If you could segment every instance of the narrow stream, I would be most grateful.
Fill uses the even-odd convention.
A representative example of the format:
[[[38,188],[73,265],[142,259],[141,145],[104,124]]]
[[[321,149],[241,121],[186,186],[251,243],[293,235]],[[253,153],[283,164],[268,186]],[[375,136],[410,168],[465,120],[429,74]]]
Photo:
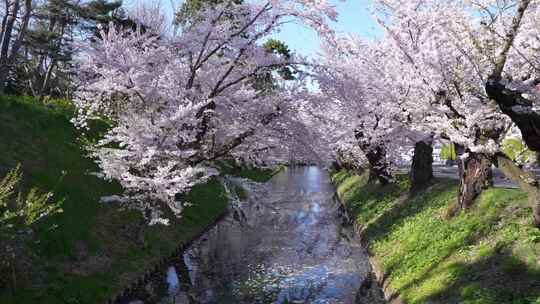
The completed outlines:
[[[342,228],[338,202],[334,195],[334,188],[326,171],[315,167],[297,167],[285,170],[263,185],[241,181],[249,193],[247,201],[238,203],[234,211],[187,250],[179,263],[170,267],[166,276],[169,283],[169,295],[162,303],[310,303],[358,304],[357,293],[370,268],[366,254],[349,230]]]

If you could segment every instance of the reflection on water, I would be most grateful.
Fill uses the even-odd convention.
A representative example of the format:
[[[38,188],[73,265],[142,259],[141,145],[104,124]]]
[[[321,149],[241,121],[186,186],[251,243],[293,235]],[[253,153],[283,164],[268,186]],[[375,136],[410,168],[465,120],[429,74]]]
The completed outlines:
[[[249,193],[249,199],[239,204],[235,211],[187,250],[180,262],[168,271],[167,280],[173,282],[178,278],[177,289],[170,285],[170,293],[175,294],[173,303],[337,303],[354,303],[356,294],[369,268],[365,254],[359,244],[347,236],[349,232],[341,228],[337,201],[334,197],[334,190],[326,172],[316,167],[299,167],[286,169],[264,185],[243,183]],[[170,297],[167,302],[173,302]]]

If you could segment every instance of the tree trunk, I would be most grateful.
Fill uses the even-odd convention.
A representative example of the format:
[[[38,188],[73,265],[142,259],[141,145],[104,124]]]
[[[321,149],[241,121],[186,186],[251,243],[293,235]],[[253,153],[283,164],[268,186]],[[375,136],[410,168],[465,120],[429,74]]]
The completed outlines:
[[[533,214],[533,224],[540,229],[540,190],[538,178],[533,174],[524,170],[518,166],[511,160],[503,154],[497,154],[497,164],[499,169],[509,178],[519,186],[522,190],[528,194],[528,200],[532,208]]]
[[[368,161],[370,167],[369,170],[369,182],[373,181],[378,180],[382,186],[390,183],[392,181],[392,177],[389,170],[389,165],[386,158],[386,148],[383,143],[379,143],[375,144],[370,136],[364,133],[364,131],[360,129],[355,130],[355,137],[358,143],[359,147],[363,152]]]
[[[507,30],[501,53],[496,57],[494,70],[488,78],[485,87],[487,95],[496,102],[503,113],[510,117],[510,118],[521,131],[523,139],[529,148],[534,151],[540,151],[540,114],[535,111],[533,107],[533,101],[525,98],[520,90],[512,90],[502,83],[504,69],[508,60],[508,56],[522,25],[522,20],[533,0],[521,0],[516,3],[517,7],[512,22]],[[511,75],[517,77],[518,75]]]
[[[9,64],[13,64],[15,58],[18,54],[24,38],[25,38],[32,12],[32,0],[25,0],[24,3],[25,3],[24,7],[25,7],[24,15],[22,17],[21,23],[19,27],[19,31],[17,37],[13,42],[11,48],[10,54],[7,59]]]
[[[11,42],[13,29],[15,24],[20,7],[20,0],[15,0],[13,4],[12,10],[10,11],[8,6],[6,14],[8,15],[6,20],[2,35],[2,39],[0,42],[0,94],[4,91],[5,87],[5,83],[9,69],[8,66],[9,46]]]
[[[538,152],[540,152],[540,114],[533,110],[533,102],[523,97],[521,92],[509,89],[500,83],[500,79],[496,78],[488,81],[486,85],[486,91],[491,99],[495,100],[502,112],[511,118],[511,119],[520,130],[524,141],[531,150]]]
[[[4,92],[5,88],[5,83],[10,70],[10,66],[14,63],[26,34],[32,13],[32,0],[24,0],[24,14],[21,18],[20,24],[18,28],[18,34],[15,40],[12,41],[13,28],[18,16],[20,8],[20,0],[15,0],[13,4],[13,9],[10,14],[8,7],[6,15],[2,21],[2,30],[0,42],[0,93]]]
[[[41,102],[45,94],[49,94],[49,88],[52,76],[57,64],[56,54],[50,53],[50,63],[46,70],[39,92],[39,99]],[[60,22],[60,35],[55,47],[60,51],[63,39],[65,33],[65,28],[66,24],[64,22]],[[54,18],[50,26],[49,31],[52,32],[54,31],[54,28],[57,22]]]
[[[420,141],[415,144],[414,153],[413,159],[410,172],[411,193],[414,193],[425,188],[429,183],[433,177],[433,155],[432,138],[428,139],[430,140]]]
[[[369,180],[371,181],[378,180],[382,186],[390,183],[392,181],[392,177],[389,171],[389,167],[386,158],[386,152],[384,146],[378,146],[371,148],[364,152],[370,166],[370,173]]]
[[[7,18],[5,18],[5,23],[3,20],[3,28],[2,39],[0,42],[0,63],[4,63],[7,59],[9,50],[9,45],[12,38],[12,34],[17,17],[20,7],[20,0],[15,0],[13,3],[13,7],[10,11],[9,6],[6,12]]]
[[[9,5],[10,7],[8,0],[4,0],[5,9],[6,9],[4,16],[2,17],[2,21],[0,27],[0,41],[2,41],[5,30],[6,25],[9,13]]]
[[[339,170],[343,169],[343,167],[340,163],[341,162],[337,161],[338,160],[332,162],[331,167],[333,171],[341,171]]]
[[[48,94],[49,86],[53,72],[55,68],[56,64],[56,60],[52,58],[52,61],[46,71],[41,87],[39,91],[38,98],[39,101],[43,101],[43,99],[44,95]]]
[[[467,209],[471,207],[478,196],[487,188],[492,185],[492,172],[491,168],[492,162],[486,155],[478,153],[469,152],[458,157],[458,169],[460,180],[460,186],[458,195],[458,199],[455,212],[456,211]]]
[[[0,94],[4,93],[6,86],[7,77],[9,72],[9,70],[7,66],[3,65],[0,64]]]

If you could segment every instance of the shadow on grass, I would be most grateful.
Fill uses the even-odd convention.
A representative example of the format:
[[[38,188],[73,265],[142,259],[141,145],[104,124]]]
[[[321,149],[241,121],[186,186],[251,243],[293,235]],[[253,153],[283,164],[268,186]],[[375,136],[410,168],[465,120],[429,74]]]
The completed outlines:
[[[538,257],[533,245],[539,234],[525,226],[524,220],[531,211],[526,205],[526,195],[516,190],[492,189],[485,192],[472,209],[450,218],[446,218],[446,211],[458,192],[456,181],[435,179],[429,188],[413,196],[406,195],[406,183],[383,187],[373,184],[357,184],[350,188],[353,178],[342,180],[341,188],[352,215],[357,218],[362,240],[380,262],[384,276],[383,281],[391,280],[390,287],[410,303],[485,303],[540,304],[540,270],[536,268]]]
[[[360,189],[354,200],[360,202],[351,210],[356,214],[365,214],[367,209],[368,216],[360,216],[360,220],[365,220],[359,223],[362,227],[361,232],[361,238],[370,242],[374,242],[383,238],[391,231],[393,227],[401,225],[407,218],[412,217],[424,211],[425,209],[433,206],[433,202],[443,192],[454,189],[455,182],[448,180],[434,180],[429,188],[412,196],[405,192],[408,186],[406,183],[397,184],[381,187],[375,184],[368,184]],[[380,211],[381,207],[383,212],[375,212],[371,210]]]
[[[532,304],[540,303],[540,271],[531,268],[506,250],[501,252],[493,252],[489,255],[473,263],[452,263],[449,270],[458,278],[444,289],[423,299],[419,302],[432,303],[454,303],[458,298],[460,303],[482,303],[489,304],[502,303],[523,304],[528,303]]]
[[[78,303],[82,304],[103,303],[111,296],[145,272],[146,268],[168,254],[181,243],[188,240],[208,224],[225,209],[228,200],[221,184],[215,180],[196,187],[183,198],[194,205],[186,208],[181,219],[173,218],[171,225],[165,227],[151,226],[141,226],[142,219],[140,213],[123,211],[115,204],[99,204],[101,196],[123,193],[117,183],[109,183],[89,173],[99,171],[93,160],[86,157],[87,152],[82,145],[81,133],[73,127],[69,120],[74,108],[67,102],[42,104],[29,97],[0,96],[0,177],[20,162],[24,174],[23,187],[37,187],[41,190],[54,192],[55,198],[64,198],[63,213],[52,216],[35,227],[35,241],[24,244],[17,258],[17,289],[15,293],[0,285],[0,304],[18,303]],[[93,141],[106,127],[99,125],[95,134],[87,132],[84,140]],[[6,277],[1,270],[0,281]]]

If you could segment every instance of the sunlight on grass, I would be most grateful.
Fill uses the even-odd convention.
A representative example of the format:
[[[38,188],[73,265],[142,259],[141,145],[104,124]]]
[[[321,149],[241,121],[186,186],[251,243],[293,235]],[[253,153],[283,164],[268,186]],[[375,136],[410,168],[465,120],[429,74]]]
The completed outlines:
[[[371,253],[378,259],[388,277],[391,288],[397,291],[409,303],[540,303],[540,232],[531,226],[530,215],[531,211],[526,201],[526,195],[518,190],[500,189],[488,189],[480,198],[473,208],[450,219],[446,218],[448,207],[455,199],[457,194],[457,186],[453,181],[439,180],[426,191],[405,200],[398,198],[408,189],[402,185],[392,188],[383,188],[377,185],[360,182],[359,176],[341,171],[333,175],[338,187],[338,192],[357,219],[358,223],[363,229],[362,235],[369,241]]]

